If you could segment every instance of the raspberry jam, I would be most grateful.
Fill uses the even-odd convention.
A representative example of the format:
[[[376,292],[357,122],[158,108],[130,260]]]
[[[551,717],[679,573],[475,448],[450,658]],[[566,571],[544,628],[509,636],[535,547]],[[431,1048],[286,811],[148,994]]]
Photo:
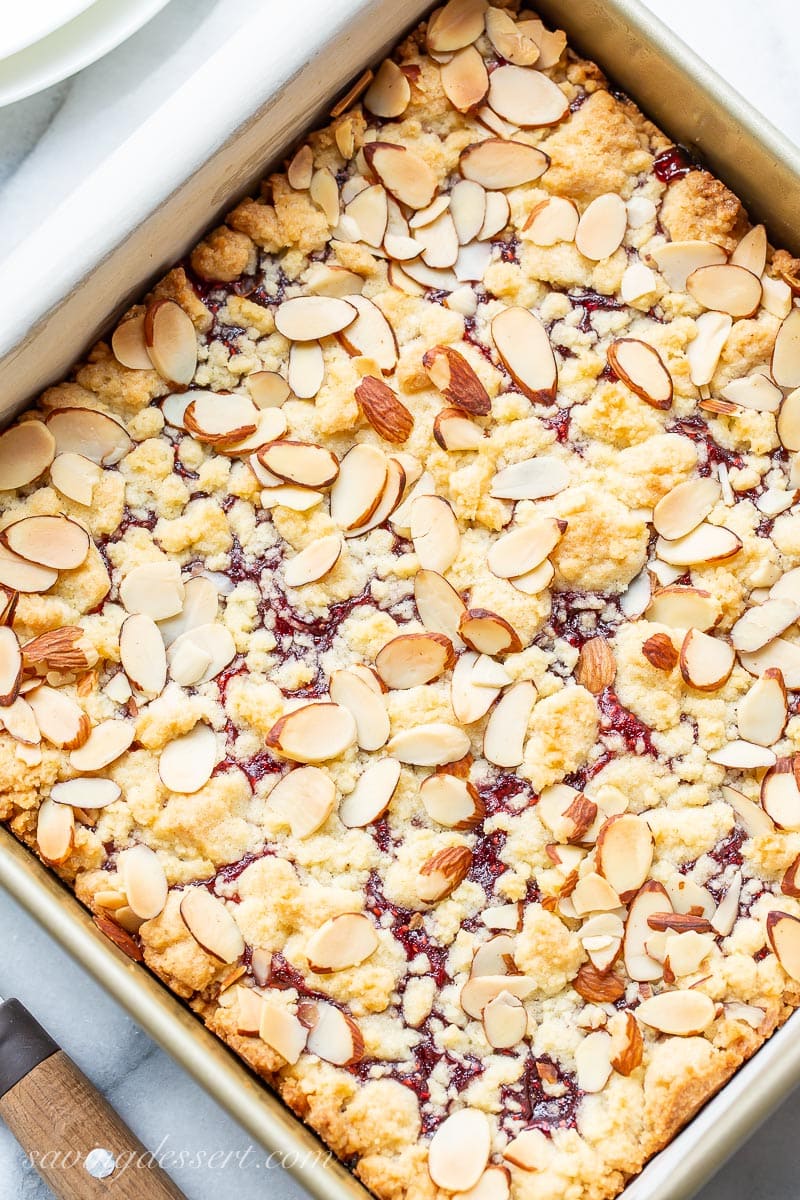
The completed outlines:
[[[577,1124],[577,1113],[585,1094],[578,1086],[574,1075],[563,1071],[555,1061],[545,1055],[535,1060],[531,1054],[526,1061],[521,1079],[514,1084],[503,1087],[501,1093],[506,1117],[516,1121],[521,1119],[523,1128],[537,1128],[550,1137],[554,1129],[575,1129]],[[544,1089],[542,1074],[551,1082],[549,1086],[563,1094],[551,1096]]]
[[[379,874],[373,870],[370,874],[365,887],[368,902],[367,909],[382,928],[389,928],[393,936],[403,948],[408,962],[421,954],[426,956],[430,965],[428,972],[439,988],[443,987],[449,980],[446,964],[448,949],[435,942],[426,932],[421,914],[394,904],[385,897]],[[390,920],[387,925],[386,918],[388,914]]]
[[[689,150],[679,145],[674,145],[656,156],[653,165],[653,172],[660,181],[668,184],[683,177],[695,169],[691,161]]]

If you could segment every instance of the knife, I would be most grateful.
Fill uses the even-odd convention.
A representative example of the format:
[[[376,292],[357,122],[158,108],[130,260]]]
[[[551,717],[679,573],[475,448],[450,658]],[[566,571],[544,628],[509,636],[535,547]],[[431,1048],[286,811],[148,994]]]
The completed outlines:
[[[0,1000],[0,1116],[25,1150],[31,1163],[59,1200],[185,1200],[182,1193],[86,1077],[18,1000]]]

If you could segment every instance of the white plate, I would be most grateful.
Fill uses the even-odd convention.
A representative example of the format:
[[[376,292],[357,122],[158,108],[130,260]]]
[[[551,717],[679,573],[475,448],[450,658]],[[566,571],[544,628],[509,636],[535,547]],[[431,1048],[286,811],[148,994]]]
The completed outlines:
[[[24,0],[23,3],[11,3],[4,7],[2,23],[0,23],[0,60],[10,56],[40,40],[70,21],[93,4],[96,0]]]
[[[119,45],[145,24],[165,6],[168,0],[75,0],[60,0],[61,6],[83,9],[65,24],[37,42],[0,61],[0,107],[24,98],[68,77],[101,57]],[[24,7],[25,0],[20,0],[20,7]]]

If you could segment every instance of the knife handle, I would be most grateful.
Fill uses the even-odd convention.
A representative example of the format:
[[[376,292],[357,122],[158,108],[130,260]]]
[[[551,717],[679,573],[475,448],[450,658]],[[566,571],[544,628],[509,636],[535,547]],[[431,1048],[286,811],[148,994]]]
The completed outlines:
[[[10,1000],[0,1005],[0,1115],[28,1155],[31,1163],[59,1200],[185,1200],[182,1194],[139,1141],[79,1069],[17,1000]]]

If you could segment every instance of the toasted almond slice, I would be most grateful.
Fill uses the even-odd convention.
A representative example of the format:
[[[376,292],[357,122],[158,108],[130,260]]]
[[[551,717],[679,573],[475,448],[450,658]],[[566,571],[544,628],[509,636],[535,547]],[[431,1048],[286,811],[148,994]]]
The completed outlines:
[[[430,204],[435,194],[437,183],[434,173],[423,159],[405,147],[379,141],[365,143],[363,150],[364,156],[370,168],[378,177],[386,189],[396,200],[412,209],[423,209]]]
[[[790,978],[800,982],[800,920],[795,916],[773,909],[767,915],[766,926],[767,938],[783,969]]]
[[[410,532],[420,567],[424,569],[442,573],[450,567],[458,556],[461,538],[457,520],[450,505],[442,497],[423,495],[416,498],[410,508]]]
[[[374,689],[360,676],[349,670],[338,670],[331,675],[330,692],[333,702],[341,705],[351,713],[356,725],[357,742],[361,749],[369,751],[377,750],[387,742],[390,732],[390,721],[382,696],[376,696]]]
[[[693,989],[679,989],[660,993],[642,1001],[636,1010],[636,1018],[657,1031],[674,1036],[693,1036],[701,1034],[714,1020],[715,1008],[713,1000],[705,994]]]
[[[336,788],[330,776],[315,766],[302,766],[292,770],[280,779],[268,796],[269,807],[277,812],[290,827],[292,836],[302,839],[310,836],[321,827],[332,813],[336,802]]]
[[[339,219],[339,193],[337,181],[329,169],[324,167],[316,170],[313,175],[309,188],[309,195],[316,206],[320,209],[331,228],[336,225]],[[363,77],[369,81],[372,76],[365,73]]]
[[[483,58],[474,46],[467,46],[456,52],[448,63],[441,65],[441,82],[444,93],[452,105],[461,112],[465,113],[479,105],[485,97],[489,88],[489,78]]]
[[[38,852],[44,861],[51,865],[60,865],[68,859],[73,849],[75,824],[74,815],[72,808],[47,799],[42,802],[37,815],[36,840]]]
[[[432,203],[424,209],[419,210],[412,214],[407,223],[395,201],[393,211],[393,223],[398,232],[402,227],[401,222],[405,222],[406,226],[404,232],[408,233],[412,230],[420,229],[431,224],[450,208],[450,195],[443,193],[436,196]]]
[[[615,373],[641,398],[655,408],[667,410],[672,403],[673,389],[672,377],[656,349],[644,342],[629,337],[611,342],[607,350],[608,361]]]
[[[578,1085],[582,1091],[590,1094],[602,1091],[609,1079],[612,1071],[611,1057],[612,1051],[612,1039],[608,1031],[598,1030],[588,1034],[578,1045],[575,1051],[576,1077]]]
[[[410,528],[411,508],[416,499],[422,496],[435,494],[433,476],[427,471],[423,471],[411,487],[400,505],[395,509],[390,518],[390,523],[397,533],[403,536],[410,536]]]
[[[519,766],[523,760],[523,753],[529,718],[536,698],[536,690],[532,682],[522,681],[510,688],[500,699],[489,718],[484,735],[483,748],[484,757],[496,766],[507,768]]]
[[[471,976],[462,990],[459,999],[459,1003],[466,1014],[475,1019],[480,1019],[487,1005],[501,993],[507,992],[519,999],[524,1000],[533,992],[536,986],[535,980],[523,975],[511,975],[503,974],[498,976],[481,975]]]
[[[480,944],[474,953],[470,973],[470,977],[507,975],[517,973],[517,969],[514,961],[515,939],[507,934],[499,934]]]
[[[357,732],[355,720],[349,710],[336,703],[315,702],[296,709],[279,719],[272,727],[266,737],[266,744],[268,748],[277,750],[283,757],[296,762],[316,764],[338,757],[356,742]]]
[[[460,245],[466,245],[475,239],[483,226],[486,213],[486,192],[480,184],[467,179],[461,179],[454,185],[450,194],[450,211],[456,230]]]
[[[486,34],[499,57],[518,67],[525,67],[533,65],[539,57],[539,47],[534,39],[523,32],[508,13],[501,9],[489,7],[486,13]]]
[[[649,956],[646,949],[646,945],[652,933],[647,919],[655,913],[669,911],[673,907],[664,886],[660,883],[650,880],[645,883],[631,902],[625,925],[625,934],[623,942],[623,951],[626,972],[630,978],[639,982],[653,981],[662,977],[663,971],[662,964]]]
[[[298,1012],[303,1024],[309,1028],[307,1050],[325,1061],[338,1066],[347,1066],[359,1061],[364,1056],[364,1038],[358,1025],[349,1015],[334,1005],[321,1001],[310,1002],[304,1001],[299,1005]]]
[[[431,289],[436,291],[451,292],[457,289],[459,285],[459,280],[454,271],[449,269],[441,269],[429,267],[420,257],[403,263],[404,276],[414,282],[410,289],[402,283],[396,284],[409,294],[416,295],[423,295],[426,290]],[[422,290],[416,290],[418,285]]]
[[[420,798],[429,817],[440,825],[457,830],[471,829],[482,820],[485,814],[485,807],[476,789],[469,781],[444,772],[436,772],[423,780],[420,786]]]
[[[410,85],[403,71],[390,59],[385,59],[378,69],[372,82],[364,96],[363,103],[367,110],[379,117],[386,119],[397,118],[405,112],[411,97]]]
[[[89,551],[90,539],[85,529],[76,522],[66,517],[58,516],[32,516],[23,518],[5,527],[0,535],[4,543],[11,552],[34,564],[56,570],[73,570],[83,563]]]
[[[775,827],[773,821],[760,805],[750,800],[739,791],[727,785],[723,785],[721,790],[723,798],[734,810],[748,837],[760,837],[772,834]]]
[[[235,998],[236,1020],[236,1031],[240,1034],[248,1036],[258,1036],[264,1000],[254,989],[243,985],[237,985],[231,990]]]
[[[539,45],[539,57],[536,61],[536,67],[540,70],[546,70],[558,63],[566,48],[566,33],[562,30],[547,30],[538,18],[521,20],[517,26],[525,35],[531,37]]]
[[[303,550],[286,562],[284,568],[284,582],[289,587],[300,587],[320,580],[330,572],[339,560],[343,546],[342,535],[337,532],[322,537],[312,542]]]
[[[0,728],[5,728],[8,733],[17,741],[33,747],[38,747],[41,740],[41,735],[32,708],[22,696],[18,696],[16,700],[0,712]]]
[[[180,635],[202,626],[210,624],[216,619],[218,607],[218,592],[211,580],[203,576],[194,576],[185,582],[183,605],[181,612],[174,617],[161,621],[159,626],[166,646],[169,647]]]
[[[503,665],[485,654],[481,654],[474,666],[472,673],[472,681],[475,686],[494,689],[506,687],[512,683],[512,678]]]
[[[41,476],[53,461],[56,450],[55,440],[51,431],[41,421],[31,420],[14,425],[0,435],[0,492],[25,487]]]
[[[522,642],[516,631],[506,619],[486,609],[469,609],[462,614],[459,626],[459,635],[465,644],[480,654],[496,656],[519,652],[522,648]]]
[[[779,758],[775,764],[768,769],[761,783],[761,803],[764,810],[778,828],[794,830],[800,829],[800,790],[795,774],[793,758]]]
[[[347,828],[363,828],[380,819],[387,811],[399,783],[401,769],[399,762],[389,757],[370,764],[359,778],[352,792],[344,798],[339,809],[339,818]]]
[[[225,963],[236,962],[246,949],[244,939],[233,916],[223,901],[213,895],[203,886],[187,888],[184,892],[180,904],[180,914],[191,935],[207,953]]]
[[[560,459],[550,456],[542,456],[526,459],[503,468],[494,475],[491,485],[490,494],[495,498],[515,500],[535,500],[556,495],[568,485],[570,476],[566,464]]]
[[[492,110],[504,119],[521,128],[537,127],[557,124],[568,113],[569,103],[563,91],[547,76],[540,72],[513,65],[504,65],[495,69],[491,75],[488,100]]]
[[[50,475],[51,483],[68,499],[88,507],[92,502],[95,487],[100,480],[102,472],[98,466],[82,455],[71,452],[56,455],[51,467]]]
[[[470,740],[465,731],[442,721],[419,725],[412,729],[402,730],[393,736],[387,746],[387,753],[404,763],[411,765],[434,767],[457,761],[465,756],[470,748]]]
[[[277,308],[275,314],[275,322],[277,330],[291,341],[306,342],[315,341],[340,331],[356,319],[357,313],[350,301],[334,297],[308,295],[296,297],[283,301]]]
[[[788,718],[787,693],[782,674],[778,669],[773,668],[766,671],[751,687],[745,696],[739,702],[737,713],[738,732],[743,739],[764,746],[771,746],[781,737]]]
[[[379,183],[361,190],[346,206],[345,213],[356,224],[360,241],[376,248],[381,246],[386,232],[388,217],[387,192]],[[350,294],[360,294],[361,288]]]
[[[555,784],[543,789],[537,809],[537,814],[544,825],[550,830],[560,843],[583,840],[587,832],[594,823],[598,812],[597,805],[574,788],[565,784]],[[563,865],[565,861],[565,848],[562,843],[557,850],[559,863]],[[620,902],[614,891],[615,906]]]
[[[390,640],[379,652],[375,660],[375,665],[379,675],[390,689],[407,689],[429,683],[454,666],[455,660],[452,644],[446,636],[440,633],[401,634]]]
[[[191,320],[179,304],[171,300],[157,300],[150,303],[145,312],[143,328],[145,344],[153,367],[166,382],[176,386],[187,386],[192,381],[197,365],[197,336]]]
[[[101,722],[92,729],[86,742],[79,748],[71,751],[69,758],[70,765],[79,772],[100,770],[114,762],[131,746],[136,728],[133,721],[110,719]]]
[[[260,1038],[290,1064],[295,1064],[306,1046],[309,1035],[308,1030],[295,1015],[283,1007],[273,1003],[265,1002],[262,1006],[259,1029]]]
[[[509,1049],[517,1045],[525,1035],[527,1028],[527,1013],[521,1001],[509,992],[502,992],[485,1006],[482,1015],[482,1020],[487,1040],[494,1049]]]
[[[750,653],[759,650],[772,641],[797,621],[800,616],[800,602],[792,599],[775,597],[767,600],[763,603],[747,610],[743,616],[736,622],[731,631],[731,639],[736,650]]]
[[[154,369],[147,347],[145,336],[145,318],[143,314],[125,320],[118,325],[112,336],[111,345],[114,356],[121,365],[129,369],[142,370],[150,370]]]
[[[306,956],[311,970],[319,974],[325,974],[357,966],[371,956],[378,947],[378,937],[374,925],[365,915],[357,913],[345,913],[330,919],[317,929],[306,944]]]
[[[223,446],[229,443],[240,443],[254,433],[258,427],[259,411],[248,396],[233,393],[226,395],[216,394],[206,391],[200,391],[191,399],[183,414],[184,426],[199,440],[213,446]]]
[[[128,904],[137,917],[143,920],[152,920],[164,910],[168,894],[168,884],[165,872],[158,855],[150,848],[143,844],[139,844],[124,851],[119,857],[119,869],[124,883]]]
[[[406,479],[404,470],[397,459],[393,457],[388,459],[386,481],[378,504],[368,519],[364,524],[352,527],[343,533],[346,538],[356,537],[384,524],[394,511],[399,503],[405,488]]]
[[[518,902],[500,905],[493,905],[484,909],[481,915],[481,920],[486,927],[491,930],[509,930],[518,932],[521,927],[520,916],[520,910]]]
[[[162,560],[134,567],[124,578],[119,589],[120,599],[129,614],[143,613],[157,621],[175,616],[182,611],[185,593],[179,564],[168,560]]]
[[[447,408],[439,411],[434,419],[433,432],[434,439],[441,448],[447,451],[474,450],[479,449],[484,439],[484,431],[470,420],[457,408]]]
[[[760,675],[769,668],[776,668],[781,671],[787,688],[792,689],[800,688],[800,646],[783,638],[776,638],[775,640],[757,651],[751,653],[739,652],[739,658],[742,666],[752,675]]]
[[[485,715],[500,692],[500,686],[489,687],[476,682],[473,677],[479,658],[477,652],[469,650],[461,654],[454,668],[451,687],[451,703],[457,719],[463,724],[471,724],[480,719]]]
[[[769,594],[770,598],[787,598],[796,600],[800,603],[800,568],[794,568],[782,574],[775,584],[770,588]]]
[[[548,335],[540,320],[526,308],[512,307],[503,310],[492,320],[491,327],[492,337],[503,364],[520,390],[531,400],[549,404],[555,400],[558,374],[556,363]]]
[[[366,443],[359,443],[352,447],[342,459],[338,475],[332,487],[330,501],[331,517],[335,524],[346,530],[354,529],[364,525],[374,513],[380,502],[387,481],[388,458],[380,448]]]
[[[720,638],[715,638],[696,629],[689,629],[682,644],[679,661],[681,674],[686,684],[701,691],[713,691],[721,687],[730,677],[735,661],[734,647]]]
[[[744,268],[730,264],[723,264],[699,267],[689,275],[686,281],[686,291],[705,308],[725,313],[733,317],[750,317],[757,311],[760,304],[762,291],[760,279]]]
[[[475,42],[484,30],[484,16],[487,6],[485,0],[449,0],[446,4],[432,15],[428,23],[427,36],[427,46],[430,51],[439,54],[447,54]]]
[[[288,165],[286,175],[291,187],[296,190],[308,190],[313,173],[313,153],[308,145],[304,144],[296,151]]]
[[[718,750],[710,752],[708,756],[709,761],[724,766],[739,770],[754,770],[774,765],[776,758],[774,751],[743,740],[736,740],[728,743]]]
[[[208,725],[199,721],[191,730],[167,743],[160,756],[158,767],[160,777],[165,786],[171,791],[184,794],[192,794],[200,790],[210,779],[217,761],[218,753],[216,734]]]
[[[406,441],[413,430],[414,418],[408,409],[401,402],[395,393],[383,380],[373,376],[364,376],[355,389],[355,396],[365,417],[380,436],[394,444],[400,444]]]
[[[460,645],[458,630],[462,616],[466,611],[466,607],[461,597],[442,575],[432,570],[420,569],[414,578],[414,593],[418,614],[424,626],[431,631],[445,635],[452,642]]]
[[[502,138],[488,138],[483,141],[471,144],[462,151],[458,162],[462,177],[480,184],[488,190],[503,190],[521,186],[534,181],[542,176],[550,164],[550,158],[543,151],[524,143]]]
[[[608,818],[597,835],[597,869],[616,891],[624,903],[630,900],[644,884],[652,863],[654,848],[653,836],[647,823],[642,817],[630,812]]]
[[[150,616],[140,613],[126,618],[121,627],[119,638],[121,664],[131,682],[144,694],[151,697],[159,694],[165,686],[167,673],[167,662],[166,649],[159,629]]]
[[[771,362],[771,374],[774,381],[780,388],[793,389],[800,387],[800,309],[794,307],[781,324],[776,337]]]
[[[250,454],[266,444],[279,439],[286,435],[288,422],[285,413],[276,408],[255,410],[255,427],[252,432],[241,438],[234,440],[225,439],[214,443],[221,453],[232,456]]]
[[[121,423],[104,413],[85,408],[74,407],[52,410],[46,419],[48,429],[54,438],[57,453],[73,452],[81,454],[100,466],[112,466],[119,462],[133,447],[133,443]]]
[[[315,507],[323,501],[325,495],[321,492],[296,486],[285,484],[277,486],[264,488],[260,495],[260,501],[263,508],[270,509],[277,507],[284,507],[299,512],[306,512]]]
[[[620,285],[620,295],[625,304],[633,304],[650,296],[658,290],[658,282],[655,273],[641,261],[633,261],[624,271]]]
[[[768,246],[766,231],[763,225],[758,225],[749,230],[747,234],[743,237],[732,254],[730,260],[731,264],[744,268],[759,278],[763,275],[766,265],[766,259]]]
[[[463,1108],[448,1116],[438,1127],[430,1143],[428,1155],[428,1171],[435,1185],[449,1191],[463,1191],[473,1187],[482,1175],[488,1163],[491,1147],[491,1133],[488,1119],[484,1113],[476,1109]]]
[[[538,517],[498,538],[491,546],[487,559],[489,568],[499,578],[510,579],[529,573],[539,566],[559,542],[565,529],[565,523],[553,517]]]
[[[324,356],[320,344],[314,340],[306,342],[293,342],[290,349],[288,371],[288,382],[292,391],[298,399],[313,399],[322,385],[325,374]]]
[[[699,589],[681,585],[663,588],[655,592],[646,611],[647,620],[654,623],[666,625],[673,628],[686,629],[693,627],[706,632],[717,624],[721,617],[721,608],[718,600],[707,592]]]
[[[422,260],[427,266],[437,269],[446,269],[454,266],[460,254],[457,234],[450,212],[444,212],[432,222],[416,231],[416,241],[421,249]]]
[[[54,745],[62,749],[72,750],[84,745],[88,738],[90,731],[89,719],[77,703],[62,692],[41,683],[26,693],[25,699],[32,709],[42,736]]]
[[[675,566],[690,566],[724,561],[733,557],[741,550],[742,543],[738,536],[726,527],[713,525],[704,521],[689,533],[672,541],[659,536],[656,546],[656,553],[662,561]]]
[[[549,559],[545,559],[539,566],[528,572],[509,581],[517,590],[529,595],[537,595],[548,587],[553,578],[555,571]]]
[[[800,450],[800,388],[796,388],[784,399],[779,411],[777,421],[777,432],[783,446],[787,449],[793,451]]]
[[[339,464],[334,454],[322,447],[312,443],[286,440],[271,443],[258,451],[257,458],[266,469],[287,482],[301,486],[316,489],[330,486],[337,478],[339,471]]]
[[[653,523],[657,532],[664,538],[675,540],[688,534],[704,520],[719,500],[721,492],[718,481],[714,477],[699,478],[684,481],[672,488],[656,505],[653,511]]]
[[[102,809],[119,800],[121,795],[121,788],[110,779],[100,778],[76,778],[53,785],[49,796],[55,803],[69,805],[74,808],[93,810]]]
[[[616,892],[606,880],[595,871],[580,877],[570,897],[573,908],[576,914],[580,916],[590,913],[607,912],[620,907],[622,902]]]
[[[308,273],[306,279],[306,287],[313,295],[326,296],[346,299],[349,295],[362,293],[365,281],[362,276],[346,268],[337,265],[321,264],[315,264]],[[267,371],[260,374],[273,374]],[[255,377],[250,376],[247,382]]]
[[[627,226],[627,208],[621,198],[614,193],[606,193],[595,198],[584,211],[579,220],[575,236],[575,244],[578,250],[584,257],[596,261],[610,257],[621,246]]]
[[[463,356],[451,347],[438,345],[431,348],[423,356],[423,365],[432,383],[445,397],[450,404],[473,415],[485,416],[491,412],[491,402],[485,389],[471,365]]]
[[[347,302],[356,310],[357,316],[348,327],[339,334],[339,339],[350,354],[364,356],[375,361],[384,374],[390,374],[395,368],[398,358],[398,349],[395,335],[391,325],[381,310],[372,300],[360,295],[352,295]]]
[[[762,305],[766,311],[780,320],[785,319],[791,311],[793,302],[793,293],[785,279],[775,279],[764,273],[761,278],[762,288]]]
[[[0,707],[9,707],[17,697],[22,676],[23,660],[17,636],[9,626],[0,626]]]
[[[536,245],[544,247],[551,247],[561,242],[574,242],[580,215],[571,200],[556,196],[543,201],[532,210],[523,228],[528,235],[528,239]]]
[[[710,242],[693,240],[670,242],[651,252],[651,257],[672,291],[685,292],[689,276],[697,269],[713,265],[723,265],[726,261],[726,253],[720,246]]]
[[[732,319],[730,315],[717,312],[705,312],[698,317],[695,322],[697,333],[687,350],[687,354],[692,382],[700,389],[710,383],[716,370],[720,355],[732,327]]]

